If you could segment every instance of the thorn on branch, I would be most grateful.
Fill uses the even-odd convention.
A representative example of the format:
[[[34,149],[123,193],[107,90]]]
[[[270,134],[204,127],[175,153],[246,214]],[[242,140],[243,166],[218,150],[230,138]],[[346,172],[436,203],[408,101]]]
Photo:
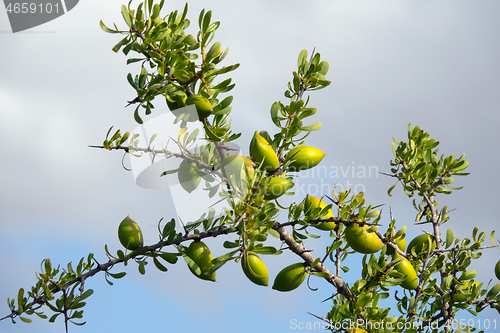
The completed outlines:
[[[125,107],[125,108],[133,104],[142,102],[143,98],[147,95],[146,94],[142,94],[144,95],[138,96],[131,101],[127,101],[128,103]]]

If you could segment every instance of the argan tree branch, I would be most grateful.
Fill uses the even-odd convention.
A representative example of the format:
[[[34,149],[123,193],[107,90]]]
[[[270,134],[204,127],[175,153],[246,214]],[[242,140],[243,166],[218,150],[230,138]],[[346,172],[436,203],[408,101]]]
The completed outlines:
[[[305,262],[309,266],[313,264],[316,259],[302,244],[296,242],[293,238],[284,228],[284,226],[275,221],[272,228],[277,231],[280,235],[280,239],[285,242],[288,246],[290,250],[302,258]],[[325,279],[330,283],[348,300],[353,301],[354,297],[348,287],[342,279],[338,276],[332,273],[326,266],[320,262],[314,267],[312,267],[315,271],[327,273],[329,277]]]

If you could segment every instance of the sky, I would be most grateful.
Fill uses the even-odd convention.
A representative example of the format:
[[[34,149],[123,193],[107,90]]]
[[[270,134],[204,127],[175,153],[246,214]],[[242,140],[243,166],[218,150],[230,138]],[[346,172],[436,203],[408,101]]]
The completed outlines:
[[[364,168],[388,173],[392,156],[391,140],[405,140],[407,124],[418,125],[441,143],[441,154],[464,156],[470,162],[469,177],[455,177],[455,184],[465,188],[438,200],[454,209],[444,230],[452,228],[456,237],[471,237],[474,226],[489,232],[499,226],[496,211],[500,181],[496,174],[499,165],[500,45],[500,3],[493,1],[267,1],[190,1],[188,17],[193,23],[189,31],[194,34],[200,9],[213,10],[213,19],[222,22],[215,38],[230,50],[223,64],[242,64],[231,76],[235,82],[232,119],[233,131],[243,133],[237,143],[245,151],[255,130],[277,131],[268,114],[274,101],[287,102],[283,94],[295,68],[299,51],[316,49],[331,66],[327,78],[333,82],[326,89],[311,93],[311,105],[319,109],[311,120],[323,123],[323,129],[309,136],[307,143],[327,153],[322,164],[339,173],[311,176],[306,180],[330,194],[334,185],[364,189],[368,201],[384,205],[382,222],[388,223],[390,206],[399,226],[407,225],[407,240],[428,229],[413,224],[415,214],[411,202],[397,186],[391,198],[386,193],[394,181],[375,172],[364,175],[356,172]],[[133,175],[121,167],[122,154],[87,147],[101,144],[109,127],[134,130],[133,109],[123,107],[135,96],[125,77],[134,67],[127,68],[125,55],[110,51],[120,38],[100,30],[99,21],[124,27],[120,12],[121,1],[86,0],[58,19],[23,32],[12,34],[6,11],[0,9],[0,138],[2,145],[0,160],[0,251],[3,264],[0,285],[0,317],[9,314],[5,299],[15,297],[19,288],[30,289],[43,258],[51,258],[53,264],[75,263],[92,252],[100,263],[106,261],[104,243],[114,252],[120,248],[116,228],[128,214],[141,225],[146,243],[157,243],[157,221],[176,216],[172,198],[168,190],[148,190],[136,186]],[[109,287],[100,273],[84,284],[95,291],[84,309],[84,327],[69,326],[71,332],[117,331],[198,332],[295,332],[292,322],[318,322],[306,312],[324,316],[332,305],[320,302],[335,292],[331,286],[318,278],[309,280],[314,293],[305,284],[292,293],[281,293],[251,284],[236,263],[229,263],[218,271],[216,284],[196,279],[181,261],[163,274],[148,264],[146,276],[138,274],[136,264],[113,268],[113,272],[127,271],[128,275]],[[0,322],[0,332],[62,332],[65,324],[59,319],[54,325],[35,317],[33,324]],[[485,282],[498,283],[492,268],[500,258],[499,249],[490,249],[471,266]],[[264,256],[271,280],[280,269],[299,260],[287,252],[281,256]],[[346,263],[352,269],[345,277],[348,282],[358,278],[361,257],[358,253]],[[476,318],[475,326],[498,319],[498,312],[487,309]],[[205,240],[216,257],[223,254],[222,238]],[[184,1],[166,1],[164,13],[183,9]],[[328,241],[325,237],[305,244],[319,251]],[[158,115],[168,109],[160,100],[156,101]]]

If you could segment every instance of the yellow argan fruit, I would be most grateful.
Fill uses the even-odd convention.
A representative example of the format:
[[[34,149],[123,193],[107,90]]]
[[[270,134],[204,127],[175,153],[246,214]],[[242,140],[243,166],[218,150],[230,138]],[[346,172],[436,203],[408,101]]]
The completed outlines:
[[[297,263],[288,266],[281,270],[277,275],[274,281],[272,288],[279,291],[284,292],[292,291],[300,286],[303,282],[305,278],[306,274],[303,263]]]
[[[280,166],[279,160],[276,153],[266,139],[264,138],[256,131],[250,143],[249,151],[252,158],[255,163],[260,164],[263,170],[275,170]]]
[[[435,242],[432,236],[428,234],[423,234],[414,238],[408,245],[407,249],[407,253],[412,254],[412,249],[415,249],[415,254],[416,252],[417,257],[421,257],[426,256],[429,250],[429,245],[430,243],[433,249],[436,245]]]
[[[375,253],[382,249],[384,245],[378,236],[373,232],[369,232],[366,230],[370,228],[369,224],[362,227],[355,223],[350,223],[346,228],[345,233],[345,237],[350,247],[354,250],[360,253],[367,254]]]
[[[495,266],[495,274],[498,280],[499,279],[500,281],[500,262],[499,260]]]
[[[211,104],[205,97],[198,95],[192,95],[187,98],[186,103],[188,105],[195,105],[199,118],[202,119],[207,118],[213,111]]]
[[[264,199],[267,200],[272,200],[277,198],[281,196],[294,186],[293,180],[287,179],[274,177],[269,180],[264,193]]]
[[[262,260],[255,254],[249,251],[246,256],[241,259],[241,263],[244,274],[254,283],[258,285],[264,286],[268,286],[268,272],[266,267]]]
[[[200,185],[201,178],[197,171],[196,164],[185,159],[180,163],[178,171],[178,178],[179,182],[183,189],[190,193],[196,189]]]
[[[327,204],[318,198],[313,196],[307,195],[306,200],[304,205],[304,209],[306,214],[313,208],[318,208],[322,209],[327,206]],[[326,231],[335,229],[337,223],[333,222],[323,222],[321,223],[311,223],[311,225],[318,229]],[[330,210],[326,216],[325,218],[329,218],[334,217],[334,216],[331,210]]]
[[[355,329],[349,329],[345,332],[350,333],[367,333],[367,331],[363,329],[357,328]]]
[[[187,255],[197,264],[201,271],[199,275],[194,272],[189,266],[189,268],[192,273],[199,278],[204,280],[215,281],[215,271],[211,275],[206,273],[214,266],[212,263],[213,257],[208,247],[203,242],[199,242],[193,241],[190,245],[187,250]]]
[[[394,257],[396,259],[400,257],[404,259],[394,266],[394,269],[398,272],[404,275],[405,279],[400,283],[401,287],[409,290],[413,290],[417,288],[418,284],[418,278],[415,270],[409,261],[405,258],[396,253]]]
[[[118,230],[118,235],[120,243],[128,250],[134,250],[138,248],[143,246],[143,236],[141,231],[137,223],[128,216],[120,223]]]
[[[318,149],[314,147],[306,146],[300,146],[292,149],[285,155],[285,160],[290,160],[293,162],[289,165],[288,170],[293,171],[307,170],[319,164],[324,157],[325,153]]]

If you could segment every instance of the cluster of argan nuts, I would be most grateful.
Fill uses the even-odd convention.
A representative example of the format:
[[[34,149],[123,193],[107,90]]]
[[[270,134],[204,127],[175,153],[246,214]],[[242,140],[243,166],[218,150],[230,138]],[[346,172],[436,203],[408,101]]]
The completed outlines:
[[[280,161],[275,151],[266,139],[256,131],[250,143],[250,158],[242,155],[231,155],[221,162],[220,168],[224,176],[235,184],[247,184],[252,182],[255,174],[254,166],[267,173],[259,186],[263,200],[273,200],[282,196],[294,186],[292,178],[285,178],[286,174],[278,175],[276,171],[280,166]],[[407,290],[415,290],[418,285],[418,278],[415,268],[407,258],[400,255],[390,246],[384,244],[368,224],[363,226],[357,223],[349,223],[345,229],[345,240],[354,251],[364,254],[376,253],[386,246],[385,253],[399,260],[389,275],[395,278],[403,278],[399,285]],[[319,164],[326,154],[314,147],[306,146],[297,146],[288,151],[284,159],[287,171],[297,171],[309,169]],[[202,241],[193,241],[187,249],[186,254],[200,268],[196,271],[189,267],[192,273],[200,279],[215,281],[215,271],[208,274],[214,265],[212,253]],[[275,278],[273,289],[284,292],[296,289],[304,281],[307,269],[304,263],[296,263],[283,268]],[[247,250],[241,258],[242,270],[249,280],[258,285],[268,286],[268,271],[262,260],[254,253]],[[416,237],[407,246],[403,235],[394,240],[401,251],[410,254],[414,260],[425,259],[436,245],[432,235],[423,234]],[[118,231],[119,240],[126,249],[133,250],[143,246],[143,238],[140,228],[129,216],[121,222]],[[173,113],[182,106],[195,105],[200,120],[208,117],[213,111],[209,101],[200,95],[192,95],[188,97],[182,96],[166,101]],[[199,184],[193,180],[199,179],[195,166],[183,159],[179,173],[179,179],[188,192],[193,191]],[[307,195],[304,204],[306,214],[312,210],[320,211],[328,205],[317,197]],[[324,231],[334,230],[338,224],[334,222],[312,222],[311,226]],[[460,302],[466,299],[465,295],[459,291],[454,296],[453,301]],[[500,280],[500,260],[495,267],[495,274]],[[366,216],[375,217],[381,213],[375,209]],[[330,208],[325,218],[335,217]],[[390,228],[385,235],[390,236],[394,231]],[[473,282],[477,286],[479,282]]]
[[[351,248],[357,252],[365,254],[377,253],[385,246],[375,233],[367,231],[368,226],[360,227],[356,222],[348,225],[345,232],[346,240]],[[215,272],[208,273],[213,267],[213,257],[208,247],[202,241],[193,241],[187,249],[186,253],[188,257],[196,263],[200,270],[196,271],[189,267],[190,271],[201,280],[215,281]],[[306,273],[305,263],[296,263],[286,267],[279,272],[274,280],[273,289],[284,292],[291,291],[299,287],[305,279]],[[242,270],[249,280],[258,285],[268,286],[268,272],[264,262],[254,253],[249,251],[243,255],[241,262]],[[418,278],[414,268],[408,259],[399,255],[390,246],[386,245],[386,254],[392,255],[394,259],[403,258],[394,266],[395,270],[390,275],[397,278],[404,277],[403,281],[400,282],[400,286],[409,290],[414,290],[418,285]],[[118,230],[119,241],[125,248],[132,251],[143,246],[143,238],[142,233],[137,223],[127,216],[120,224]],[[429,254],[431,249],[435,247],[435,242],[430,234],[423,234],[414,238],[408,245],[406,250],[406,240],[401,236],[395,241],[400,251],[406,251],[417,259],[425,259]],[[322,208],[327,205],[318,198],[308,196],[306,200],[306,207],[316,206]],[[336,227],[333,221],[315,225],[321,230],[331,230]],[[454,302],[462,302],[467,297],[458,290],[453,297]],[[495,267],[495,275],[500,281],[500,260]],[[326,217],[333,216],[331,210]],[[481,283],[473,282],[476,287]]]
[[[191,272],[197,277],[204,280],[215,281],[216,272],[209,272],[214,266],[213,261],[213,257],[208,247],[202,241],[193,241],[187,249],[186,254],[199,267],[199,271],[195,270],[188,266]],[[274,282],[273,289],[280,291],[290,291],[297,288],[304,280],[306,274],[304,263],[296,263],[285,268],[277,275]],[[241,261],[242,268],[245,275],[253,282],[258,285],[268,286],[268,272],[266,266],[258,256],[252,252],[248,252]],[[131,251],[143,246],[143,238],[142,233],[137,223],[127,216],[120,224],[118,230],[118,237],[121,244],[127,249]]]

